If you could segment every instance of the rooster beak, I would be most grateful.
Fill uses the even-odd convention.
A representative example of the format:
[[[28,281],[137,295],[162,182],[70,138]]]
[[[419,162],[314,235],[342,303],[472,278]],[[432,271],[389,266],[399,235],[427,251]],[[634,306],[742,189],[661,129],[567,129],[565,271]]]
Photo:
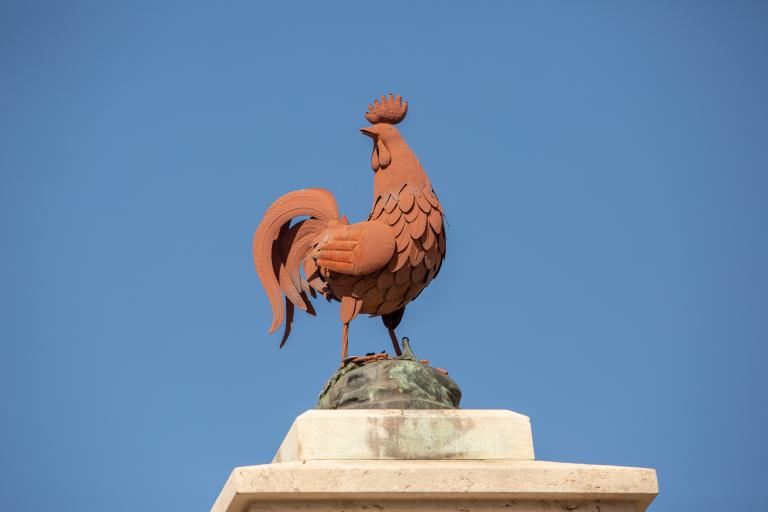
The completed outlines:
[[[375,139],[378,135],[374,130],[373,132],[372,127],[364,127],[366,128],[361,128],[360,131],[361,133]]]

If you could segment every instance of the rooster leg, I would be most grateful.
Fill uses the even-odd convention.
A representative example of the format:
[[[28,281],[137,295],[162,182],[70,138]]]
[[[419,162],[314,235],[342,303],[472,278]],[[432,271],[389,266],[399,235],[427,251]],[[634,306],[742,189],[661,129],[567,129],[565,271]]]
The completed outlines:
[[[402,354],[400,347],[394,328],[388,328],[388,330],[393,346],[395,352],[397,356],[401,356]]]
[[[348,339],[349,323],[344,323],[342,331],[342,348],[341,361],[341,365],[343,368],[345,359],[347,359],[348,355]]]
[[[382,321],[387,328],[396,354],[397,356],[401,356],[402,354],[397,337],[395,333],[396,328],[402,319],[406,307],[403,307],[394,312],[382,315]]]
[[[350,296],[343,296],[341,299],[340,318],[343,325],[342,336],[342,358],[341,365],[344,366],[344,363],[348,356],[348,334],[350,322],[355,318],[362,308],[363,301]]]

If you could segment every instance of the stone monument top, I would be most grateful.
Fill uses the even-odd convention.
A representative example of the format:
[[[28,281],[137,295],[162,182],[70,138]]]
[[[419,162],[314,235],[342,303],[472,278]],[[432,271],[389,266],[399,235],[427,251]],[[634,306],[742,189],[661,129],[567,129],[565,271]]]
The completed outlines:
[[[213,507],[211,512],[301,511],[305,512],[378,510],[392,512],[445,510],[455,512],[483,511],[558,512],[573,510],[588,512],[643,512],[658,493],[656,473],[651,469],[535,461],[529,418],[510,411],[482,410],[342,409],[307,411],[296,419],[270,464],[242,467],[233,471]]]

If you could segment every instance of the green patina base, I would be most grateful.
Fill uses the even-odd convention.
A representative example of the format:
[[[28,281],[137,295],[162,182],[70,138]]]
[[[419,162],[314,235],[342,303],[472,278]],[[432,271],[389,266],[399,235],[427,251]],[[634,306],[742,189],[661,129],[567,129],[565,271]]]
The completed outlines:
[[[461,397],[461,391],[455,382],[448,376],[427,364],[423,364],[413,355],[408,338],[403,338],[403,355],[396,358],[363,363],[349,362],[334,373],[325,385],[319,397],[316,409],[458,409]]]

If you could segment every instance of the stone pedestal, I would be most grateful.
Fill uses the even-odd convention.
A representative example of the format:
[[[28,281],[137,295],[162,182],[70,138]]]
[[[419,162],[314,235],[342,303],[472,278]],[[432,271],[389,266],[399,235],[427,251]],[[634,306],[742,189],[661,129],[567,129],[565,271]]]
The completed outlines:
[[[381,511],[444,510],[460,512],[479,511],[560,511],[577,509],[581,512],[644,511],[658,492],[656,473],[651,469],[535,461],[529,418],[510,411],[477,410],[312,410],[300,415],[295,421],[271,464],[235,468],[213,506],[212,512],[301,511]]]

